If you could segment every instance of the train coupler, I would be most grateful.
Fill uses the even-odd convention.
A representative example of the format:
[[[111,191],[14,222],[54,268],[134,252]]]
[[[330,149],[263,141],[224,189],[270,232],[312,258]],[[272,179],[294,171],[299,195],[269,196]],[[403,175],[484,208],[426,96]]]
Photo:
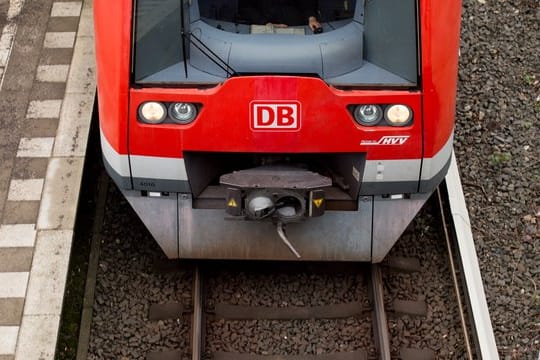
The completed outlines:
[[[307,217],[323,216],[326,208],[325,193],[323,188],[331,186],[331,179],[316,173],[302,169],[294,168],[273,168],[264,167],[233,172],[222,176],[220,180],[221,184],[227,186],[226,205],[226,214],[234,216],[242,216],[250,220],[260,220],[271,219],[276,222],[287,223],[298,222]]]

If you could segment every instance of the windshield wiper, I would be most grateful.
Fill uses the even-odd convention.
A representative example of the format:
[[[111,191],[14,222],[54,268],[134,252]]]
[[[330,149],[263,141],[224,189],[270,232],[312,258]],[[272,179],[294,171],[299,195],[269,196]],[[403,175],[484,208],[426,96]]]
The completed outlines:
[[[204,55],[221,69],[226,72],[228,77],[235,76],[239,74],[225,61],[211,49],[200,39],[190,32],[189,34],[182,33],[183,38],[187,37],[189,42],[195,47]]]
[[[185,76],[186,80],[188,78],[187,61],[186,49],[185,32],[185,21],[184,4],[184,0],[180,0],[180,10],[181,22],[181,26],[182,46],[183,61],[184,63]]]
[[[180,0],[181,2],[181,25],[182,47],[184,66],[185,76],[187,80],[188,74],[187,58],[186,49],[186,40],[196,48],[204,55],[221,69],[226,72],[228,78],[229,77],[234,76],[238,74],[229,64],[220,57],[211,49],[200,39],[190,32],[186,34],[185,25],[185,19],[184,0]]]

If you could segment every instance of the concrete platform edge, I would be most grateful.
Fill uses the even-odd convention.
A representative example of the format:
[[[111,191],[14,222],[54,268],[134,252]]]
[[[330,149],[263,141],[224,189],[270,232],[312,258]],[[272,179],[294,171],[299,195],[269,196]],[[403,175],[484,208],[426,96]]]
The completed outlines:
[[[72,242],[76,211],[78,203],[86,148],[95,94],[95,68],[93,42],[92,7],[92,0],[84,0],[72,59],[53,153],[48,166],[38,218],[36,248],[32,264],[21,326],[16,347],[15,359],[26,360],[38,359],[43,360],[54,359]],[[77,113],[77,107],[83,115],[74,119],[72,115]],[[66,139],[72,142],[66,145]]]

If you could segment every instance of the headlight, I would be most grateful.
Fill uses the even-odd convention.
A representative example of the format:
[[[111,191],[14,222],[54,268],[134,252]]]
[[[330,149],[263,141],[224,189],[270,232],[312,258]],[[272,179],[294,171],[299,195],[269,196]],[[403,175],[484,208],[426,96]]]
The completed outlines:
[[[165,120],[167,113],[165,106],[161,103],[157,102],[147,102],[142,104],[139,108],[139,116],[141,120],[147,123],[153,124],[157,124],[162,122]]]
[[[190,103],[172,103],[169,107],[169,114],[173,121],[183,124],[187,124],[194,120],[197,114],[197,109],[195,105]]]
[[[372,104],[370,105],[358,105],[354,110],[354,117],[357,122],[363,125],[370,126],[376,125],[382,118],[383,112],[380,106]]]
[[[405,105],[398,104],[394,105],[391,105],[386,108],[385,113],[385,118],[388,123],[395,126],[401,126],[405,125],[409,123],[412,117],[412,112],[410,108]]]

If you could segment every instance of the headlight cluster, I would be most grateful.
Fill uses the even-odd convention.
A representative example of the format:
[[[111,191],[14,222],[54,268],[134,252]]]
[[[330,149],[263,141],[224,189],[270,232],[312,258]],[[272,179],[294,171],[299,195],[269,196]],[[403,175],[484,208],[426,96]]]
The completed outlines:
[[[398,126],[404,126],[408,125],[412,122],[413,114],[411,109],[407,105],[399,104],[389,104],[385,105],[375,104],[365,104],[363,105],[357,105],[352,107],[352,111],[354,118],[360,125],[369,126],[381,125]]]
[[[138,116],[140,121],[150,124],[168,123],[187,124],[191,123],[196,117],[198,113],[198,106],[193,103],[177,102],[179,103],[165,103],[150,101],[140,104],[138,111]]]

